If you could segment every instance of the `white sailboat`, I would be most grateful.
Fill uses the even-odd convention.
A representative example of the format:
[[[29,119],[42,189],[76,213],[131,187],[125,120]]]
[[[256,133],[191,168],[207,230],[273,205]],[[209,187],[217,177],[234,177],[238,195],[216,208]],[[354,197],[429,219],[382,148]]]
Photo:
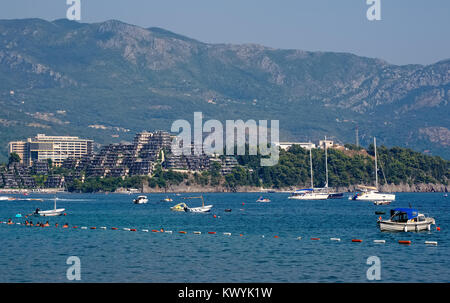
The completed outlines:
[[[395,199],[395,194],[389,193],[383,193],[378,191],[378,177],[377,154],[376,143],[376,139],[374,136],[374,142],[375,164],[375,187],[363,186],[359,186],[360,192],[359,192],[352,198],[353,200],[364,201],[394,201]]]
[[[57,209],[56,206],[56,202],[57,198],[55,196],[54,203],[54,209],[50,210],[40,211],[39,208],[36,210],[35,214],[39,216],[59,216],[63,214],[65,210],[64,208]]]
[[[314,189],[313,180],[312,158],[312,149],[310,149],[310,168],[311,184],[311,188],[309,189],[303,189],[294,191],[288,198],[289,199],[304,200],[325,200],[328,198],[329,194],[326,192],[321,192]]]

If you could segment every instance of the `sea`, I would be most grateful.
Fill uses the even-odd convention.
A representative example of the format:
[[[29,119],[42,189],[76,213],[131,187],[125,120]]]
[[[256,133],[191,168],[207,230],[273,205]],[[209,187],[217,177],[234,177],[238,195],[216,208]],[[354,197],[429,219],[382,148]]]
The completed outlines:
[[[0,221],[12,220],[14,224],[0,224],[0,282],[73,282],[73,273],[78,273],[77,282],[154,282],[201,283],[205,282],[238,283],[345,282],[372,283],[395,282],[450,282],[450,200],[441,193],[397,193],[396,200],[391,205],[375,206],[371,202],[351,201],[346,197],[342,199],[315,201],[288,200],[288,193],[203,193],[205,205],[214,205],[210,213],[171,212],[170,207],[182,202],[191,207],[201,206],[200,194],[185,193],[148,194],[148,204],[137,205],[132,202],[139,194],[59,194],[1,195],[18,199],[10,201],[0,199]],[[376,222],[379,217],[388,218],[390,209],[397,207],[412,207],[436,219],[436,225],[426,232],[381,232]],[[55,197],[59,208],[65,208],[65,215],[57,217],[24,217],[39,208],[43,210],[53,209]],[[25,226],[21,223],[31,219],[33,223],[49,221],[50,227]],[[255,202],[260,196],[271,199],[269,203]],[[424,241],[436,241],[438,245],[427,245]],[[161,202],[166,197],[172,198],[173,202]],[[410,245],[399,244],[399,241],[411,241]],[[71,262],[69,257],[76,257],[78,262]],[[374,243],[374,240],[385,240],[385,243]],[[66,222],[70,228],[61,228]],[[356,243],[353,239],[363,240]]]

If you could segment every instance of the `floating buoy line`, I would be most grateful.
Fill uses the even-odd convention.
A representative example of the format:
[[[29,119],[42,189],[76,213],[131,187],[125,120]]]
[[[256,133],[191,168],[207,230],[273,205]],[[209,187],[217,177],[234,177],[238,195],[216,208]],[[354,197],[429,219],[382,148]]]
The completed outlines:
[[[27,225],[23,223],[13,222],[0,221],[0,224],[11,226],[15,226],[38,227],[47,227],[52,228],[52,226],[34,225]],[[109,230],[119,230],[135,232],[139,231],[148,233],[150,229],[143,229],[139,230],[136,228],[126,228],[110,227]],[[97,230],[96,226],[87,227],[89,226],[71,226],[72,229],[91,230]],[[173,231],[169,230],[165,230],[161,228],[160,230],[152,229],[151,232],[156,233],[162,233],[173,234]],[[191,233],[197,235],[202,235],[202,231],[194,231],[190,232],[181,230],[176,233],[181,234],[187,234]],[[398,244],[409,245],[413,244],[413,241],[409,240],[398,240]],[[380,244],[386,244],[387,241],[383,239],[374,239],[371,243]],[[348,242],[355,243],[362,243],[364,239],[353,238],[348,240]],[[439,242],[435,241],[424,241],[424,245],[430,245],[437,246]],[[310,241],[323,242],[320,237],[310,237],[309,239]],[[338,242],[343,242],[341,238],[333,237],[327,241]],[[219,233],[213,231],[209,231],[204,234],[211,235],[215,235]],[[232,232],[223,232],[222,234],[225,236],[232,236]],[[274,235],[273,238],[278,239],[284,238],[287,239],[287,237],[281,237],[278,235]],[[292,239],[300,240],[304,239],[300,235]],[[97,228],[103,230],[108,230],[108,227],[104,226]],[[69,226],[66,224],[61,226],[61,228],[68,228]],[[240,233],[238,237],[244,237],[244,234]],[[54,228],[58,228],[59,226],[56,222]],[[263,234],[261,238],[266,238]]]

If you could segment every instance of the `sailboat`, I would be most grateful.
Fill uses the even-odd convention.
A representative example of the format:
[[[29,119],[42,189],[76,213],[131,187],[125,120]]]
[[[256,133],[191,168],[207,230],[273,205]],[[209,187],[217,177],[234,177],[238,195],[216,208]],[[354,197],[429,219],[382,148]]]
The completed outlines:
[[[57,198],[55,196],[54,203],[54,209],[50,210],[40,211],[39,208],[36,210],[35,215],[42,216],[58,216],[62,215],[65,210],[64,208],[57,209],[56,206],[56,202]]]
[[[304,200],[324,200],[328,198],[329,194],[326,192],[321,192],[315,191],[313,184],[313,178],[312,157],[312,148],[310,148],[310,168],[311,184],[311,188],[307,189],[302,189],[294,191],[288,198],[289,199]]]
[[[375,164],[375,187],[365,186],[359,186],[359,188],[360,192],[353,196],[352,200],[367,201],[385,201],[387,202],[396,200],[395,199],[395,194],[387,193],[382,193],[378,191],[378,177],[377,154],[376,143],[376,139],[374,136],[374,142]]]
[[[202,201],[202,206],[200,207],[193,207],[195,208],[188,207],[184,210],[187,212],[191,212],[200,213],[209,212],[213,206],[214,205],[207,205],[205,206],[203,197],[202,195],[199,197],[187,197],[183,199],[201,199]]]
[[[328,164],[327,155],[327,150],[326,139],[326,135],[325,138],[324,148],[325,152],[325,163],[326,177],[325,188],[328,195],[327,199],[338,199],[343,198],[343,193],[341,192],[329,192],[328,185],[328,169],[327,162]]]

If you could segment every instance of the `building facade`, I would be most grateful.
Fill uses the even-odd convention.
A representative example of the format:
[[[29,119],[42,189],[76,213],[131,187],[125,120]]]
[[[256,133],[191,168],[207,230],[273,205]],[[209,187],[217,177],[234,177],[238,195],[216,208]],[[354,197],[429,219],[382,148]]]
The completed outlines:
[[[9,149],[10,153],[15,152],[22,158],[21,163],[28,166],[32,166],[34,162],[40,161],[41,162],[51,159],[53,165],[57,167],[61,166],[65,159],[70,158],[79,159],[86,155],[92,155],[93,151],[93,140],[81,139],[79,137],[63,136],[47,136],[44,134],[39,134],[33,138],[29,138],[25,141],[15,141],[9,143]]]

